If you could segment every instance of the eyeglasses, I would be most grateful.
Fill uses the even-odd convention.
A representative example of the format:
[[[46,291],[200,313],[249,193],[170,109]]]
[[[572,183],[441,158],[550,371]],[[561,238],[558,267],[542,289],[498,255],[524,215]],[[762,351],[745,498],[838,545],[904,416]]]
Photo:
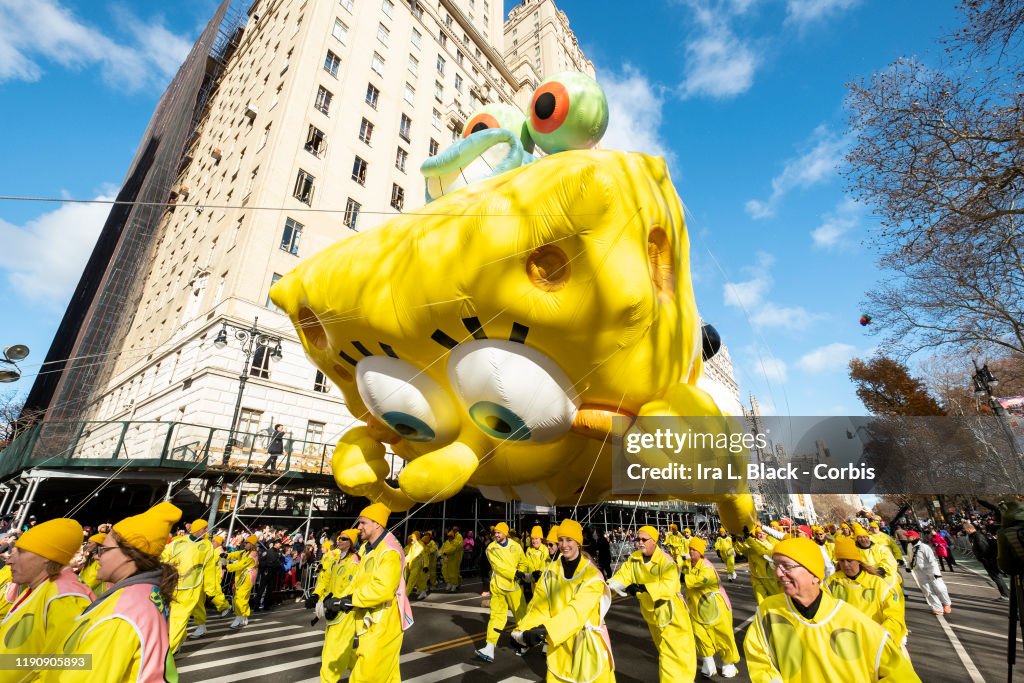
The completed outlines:
[[[789,564],[775,563],[775,570],[783,573],[788,576],[792,575],[796,570],[802,568],[802,565],[796,564]]]
[[[639,538],[639,537],[635,539],[635,542],[639,544],[646,544],[647,542],[651,542],[654,540],[650,538]]]
[[[104,553],[111,550],[116,550],[120,548],[117,546],[108,546],[102,545],[97,547],[95,553],[97,556],[101,556]]]

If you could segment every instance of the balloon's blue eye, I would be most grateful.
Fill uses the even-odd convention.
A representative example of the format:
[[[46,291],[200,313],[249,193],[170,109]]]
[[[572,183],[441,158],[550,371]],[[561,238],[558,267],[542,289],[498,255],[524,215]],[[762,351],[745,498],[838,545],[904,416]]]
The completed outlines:
[[[491,401],[479,401],[470,407],[469,412],[470,416],[476,425],[484,432],[493,438],[514,441],[525,441],[531,439],[531,431],[522,418],[510,410]]]
[[[393,411],[382,414],[382,419],[396,432],[403,438],[410,441],[418,441],[423,442],[432,441],[435,437],[435,432],[423,421],[415,417],[400,411]]]

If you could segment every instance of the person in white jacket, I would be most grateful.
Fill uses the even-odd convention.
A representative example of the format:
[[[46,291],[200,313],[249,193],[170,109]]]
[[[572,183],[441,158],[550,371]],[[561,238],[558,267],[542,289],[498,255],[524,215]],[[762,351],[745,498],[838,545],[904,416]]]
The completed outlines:
[[[949,614],[951,610],[951,602],[947,588],[942,577],[941,568],[933,549],[926,543],[921,542],[920,534],[915,531],[908,531],[907,538],[911,547],[911,558],[907,564],[907,569],[912,572],[920,584],[925,596],[927,603],[935,615]]]

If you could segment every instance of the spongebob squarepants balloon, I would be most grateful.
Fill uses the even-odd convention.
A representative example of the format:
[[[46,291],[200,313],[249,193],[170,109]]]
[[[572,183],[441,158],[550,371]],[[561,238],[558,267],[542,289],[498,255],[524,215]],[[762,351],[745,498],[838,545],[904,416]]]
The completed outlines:
[[[720,416],[714,400],[696,385],[702,371],[702,332],[689,274],[689,246],[681,205],[662,159],[637,153],[591,150],[607,128],[608,105],[597,83],[582,74],[566,73],[549,78],[535,91],[528,116],[508,105],[487,105],[469,119],[463,140],[423,164],[429,205],[421,212],[398,215],[374,230],[353,235],[310,258],[275,284],[270,297],[290,315],[310,359],[342,389],[351,413],[366,423],[344,433],[333,455],[333,474],[343,491],[383,502],[396,511],[450,497],[469,484],[493,499],[560,505],[595,502],[611,496],[611,433],[614,416],[677,415]],[[755,519],[749,495],[716,496],[723,519],[735,530]],[[395,489],[389,485],[385,443],[406,462]],[[533,154],[535,145],[548,154],[538,159]]]

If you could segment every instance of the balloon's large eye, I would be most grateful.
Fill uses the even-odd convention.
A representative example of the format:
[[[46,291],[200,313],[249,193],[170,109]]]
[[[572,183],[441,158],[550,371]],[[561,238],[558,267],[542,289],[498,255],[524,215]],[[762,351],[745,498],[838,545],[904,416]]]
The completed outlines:
[[[453,390],[466,405],[471,419],[480,430],[497,440],[547,442],[564,435],[571,427],[578,405],[578,397],[569,379],[554,361],[538,351],[520,343],[487,339],[461,344],[450,353],[448,372]]]
[[[582,73],[574,72],[564,72],[550,77],[539,86],[531,101],[527,125],[531,137],[537,145],[547,153],[551,154],[571,149],[586,149],[595,146],[606,130],[608,123],[608,105],[603,91],[595,81]]]
[[[486,105],[473,112],[463,131],[463,138],[485,129],[503,128],[510,131],[519,138],[526,152],[533,152],[534,144],[527,130],[526,117],[519,109],[510,105],[498,103]]]
[[[393,358],[373,356],[361,359],[356,367],[356,382],[360,396],[371,413],[402,437],[410,441],[428,442],[436,440],[449,441],[454,438],[458,430],[458,418],[456,409],[448,393],[438,384],[411,364]]]

